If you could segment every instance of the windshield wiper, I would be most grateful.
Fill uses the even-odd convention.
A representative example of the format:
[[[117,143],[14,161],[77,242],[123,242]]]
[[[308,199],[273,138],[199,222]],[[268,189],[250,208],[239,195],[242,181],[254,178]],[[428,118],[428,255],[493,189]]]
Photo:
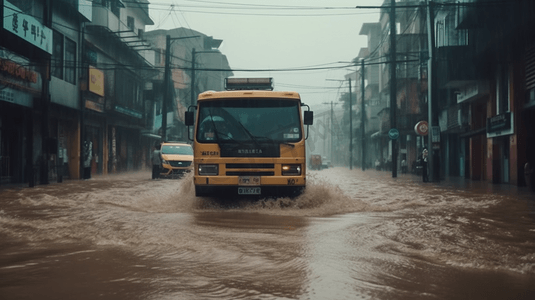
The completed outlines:
[[[287,146],[289,146],[293,148],[295,147],[295,145],[291,143],[283,141],[275,141],[274,139],[264,136],[256,136],[255,138],[259,139],[258,138],[267,140],[272,143],[276,143],[283,144]]]
[[[295,145],[291,143],[287,142],[280,142],[280,143],[285,145],[288,146],[292,147],[293,149],[295,146]]]
[[[237,122],[247,134],[255,144],[256,145],[258,146],[258,142],[256,138],[240,121],[237,121]]]

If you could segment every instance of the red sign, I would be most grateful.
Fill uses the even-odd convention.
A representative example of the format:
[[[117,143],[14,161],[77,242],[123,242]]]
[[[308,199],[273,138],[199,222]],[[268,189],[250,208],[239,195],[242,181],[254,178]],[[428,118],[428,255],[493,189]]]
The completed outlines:
[[[33,83],[37,83],[37,77],[38,77],[37,73],[16,63],[12,61],[0,58],[0,71],[5,72],[14,77],[17,77],[25,81],[27,81]]]
[[[424,136],[428,135],[428,134],[429,129],[428,124],[426,121],[419,121],[415,126],[415,132],[419,135]]]

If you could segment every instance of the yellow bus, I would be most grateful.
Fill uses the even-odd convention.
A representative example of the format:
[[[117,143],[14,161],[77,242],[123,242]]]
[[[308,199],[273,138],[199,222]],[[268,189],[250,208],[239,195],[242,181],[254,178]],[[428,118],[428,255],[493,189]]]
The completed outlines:
[[[273,91],[272,78],[226,78],[225,83],[225,91],[210,91],[199,94],[196,105],[189,108],[185,116],[187,126],[194,126],[193,134],[194,160],[194,183],[196,196],[233,196],[244,195],[267,196],[298,196],[306,186],[306,161],[305,140],[308,134],[308,126],[306,132],[303,125],[313,125],[313,113],[308,105],[301,102],[300,95],[296,92],[287,92]]]

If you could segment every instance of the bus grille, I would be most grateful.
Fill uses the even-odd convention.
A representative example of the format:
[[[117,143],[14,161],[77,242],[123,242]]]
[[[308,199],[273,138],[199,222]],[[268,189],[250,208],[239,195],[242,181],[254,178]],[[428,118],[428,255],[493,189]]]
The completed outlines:
[[[274,164],[256,164],[254,163],[242,164],[228,163],[230,164],[226,164],[226,168],[229,169],[274,169]]]
[[[268,163],[230,163],[225,165],[227,170],[226,175],[229,176],[274,176],[275,172],[274,171],[275,165]],[[242,171],[238,169],[250,169],[246,171],[244,170]]]
[[[169,161],[170,165],[173,167],[186,167],[190,166],[192,162],[190,161]]]
[[[228,176],[274,176],[274,172],[265,171],[255,172],[249,172],[231,171],[227,171],[226,174]]]

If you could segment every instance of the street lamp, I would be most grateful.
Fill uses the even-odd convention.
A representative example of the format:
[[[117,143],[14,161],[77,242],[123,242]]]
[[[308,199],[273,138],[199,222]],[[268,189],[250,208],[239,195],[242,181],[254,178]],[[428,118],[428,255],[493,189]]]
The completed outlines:
[[[173,38],[169,37],[171,36],[167,34],[166,39],[165,65],[164,74],[164,97],[162,103],[162,136],[163,140],[167,140],[167,105],[170,100],[170,69],[170,52],[171,42],[177,40],[191,38],[195,38],[200,37],[199,35]]]

